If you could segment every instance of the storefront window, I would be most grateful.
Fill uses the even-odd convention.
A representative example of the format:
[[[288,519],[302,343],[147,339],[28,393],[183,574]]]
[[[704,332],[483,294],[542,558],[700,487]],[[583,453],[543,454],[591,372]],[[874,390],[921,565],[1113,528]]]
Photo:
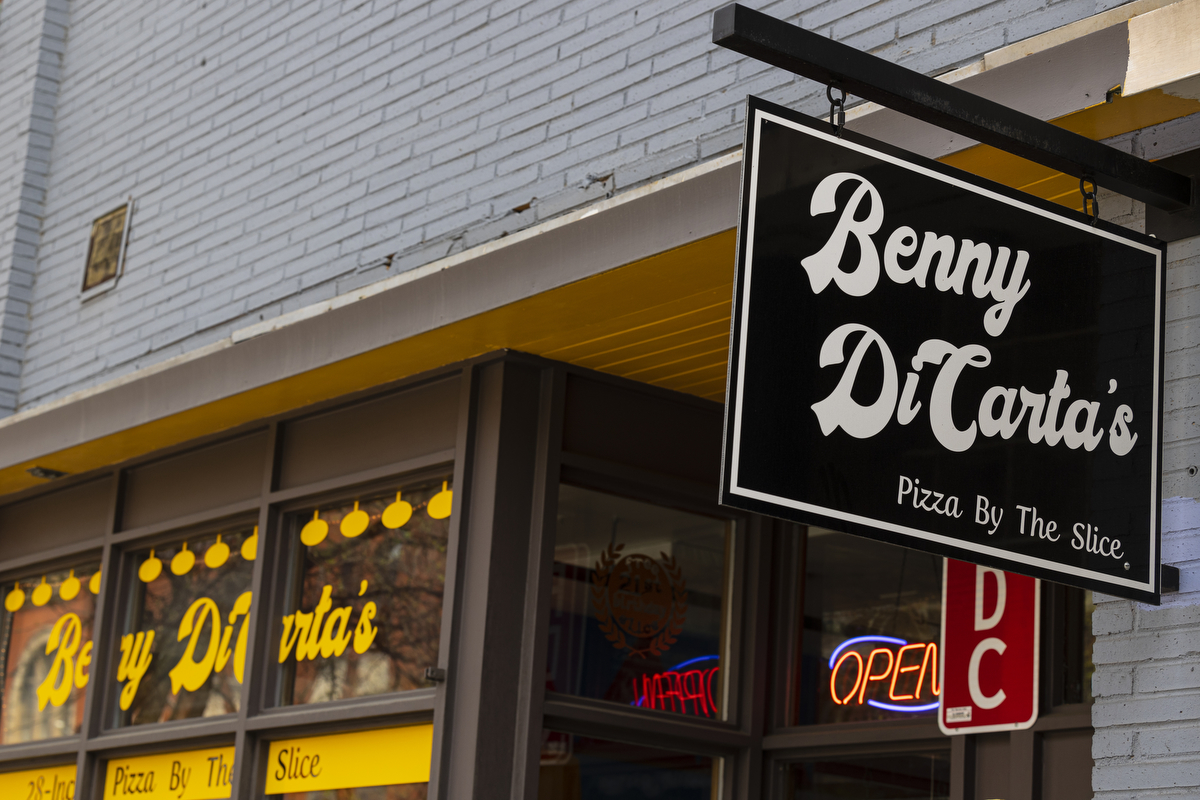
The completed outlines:
[[[788,789],[784,796],[790,800],[904,800],[948,800],[950,777],[949,753],[944,752],[934,753],[856,757],[827,758],[790,764],[788,770]]]
[[[649,709],[720,719],[722,706],[723,623],[726,598],[728,552],[734,523],[567,485],[560,486],[549,638],[546,689]]]
[[[1091,682],[1094,671],[1093,654],[1095,639],[1092,629],[1094,603],[1092,591],[1042,582],[1043,626],[1050,633],[1048,646],[1053,649],[1048,680],[1053,705],[1089,704],[1093,701]]]
[[[543,739],[538,800],[718,800],[720,784],[715,778],[719,765],[718,759],[556,732],[546,731]]]
[[[253,562],[258,554],[257,529],[249,525],[194,536],[136,553],[129,626],[120,639],[117,675],[120,724],[134,725],[232,713],[238,710],[246,657]]]
[[[940,636],[942,558],[863,538],[810,527],[804,558],[799,664],[792,677],[798,682],[794,724],[850,722],[935,714],[940,691],[937,650]]]
[[[287,704],[315,703],[426,687],[424,669],[437,666],[452,495],[448,476],[328,507],[311,508],[290,517],[285,528],[294,548],[296,569],[288,612],[278,624],[276,658],[282,666],[282,701]]]
[[[3,651],[0,655],[0,665],[4,668],[2,705],[0,709],[0,744],[11,744],[79,734],[85,690],[89,679],[93,647],[92,636],[95,598],[100,586],[99,565],[92,562],[76,569],[36,576],[4,585]]]

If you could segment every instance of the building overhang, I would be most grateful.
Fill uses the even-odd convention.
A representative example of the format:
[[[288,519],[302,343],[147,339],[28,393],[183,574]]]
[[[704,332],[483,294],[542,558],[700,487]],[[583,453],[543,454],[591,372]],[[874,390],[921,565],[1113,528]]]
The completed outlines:
[[[33,466],[80,473],[499,349],[520,350],[718,401],[723,400],[740,182],[740,153],[733,153],[529,229],[319,304],[240,330],[224,341],[0,420],[0,496],[44,483],[27,472]],[[1200,29],[1200,0],[1167,5],[1159,0],[1141,0],[1001,50],[941,78],[1096,139],[1109,139],[1200,112],[1200,45],[1180,33]],[[1078,208],[1078,181],[867,104],[850,112],[847,124],[864,133],[1048,199]],[[1175,154],[1164,149],[1146,142],[1148,159]]]

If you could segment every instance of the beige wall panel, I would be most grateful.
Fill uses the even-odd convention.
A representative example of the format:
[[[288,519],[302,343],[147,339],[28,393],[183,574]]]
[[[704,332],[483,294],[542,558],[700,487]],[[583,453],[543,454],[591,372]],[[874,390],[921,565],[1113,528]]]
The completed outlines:
[[[111,498],[111,476],[93,481],[0,508],[0,561],[16,558],[104,535]]]
[[[455,447],[459,411],[459,379],[455,377],[298,420],[285,425],[279,483],[281,488],[289,488],[392,463]]]
[[[253,498],[260,493],[266,456],[267,435],[265,431],[199,449],[133,469],[128,472],[123,508],[123,529],[131,529]]]

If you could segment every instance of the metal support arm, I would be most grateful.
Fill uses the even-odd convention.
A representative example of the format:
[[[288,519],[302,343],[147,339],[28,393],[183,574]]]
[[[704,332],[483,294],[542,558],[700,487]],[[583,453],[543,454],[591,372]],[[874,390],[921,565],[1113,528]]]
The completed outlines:
[[[1168,212],[1189,208],[1192,202],[1192,179],[1036,118],[736,3],[720,8],[714,16],[713,43],[818,82],[838,87],[852,94],[1078,178],[1084,178]]]

